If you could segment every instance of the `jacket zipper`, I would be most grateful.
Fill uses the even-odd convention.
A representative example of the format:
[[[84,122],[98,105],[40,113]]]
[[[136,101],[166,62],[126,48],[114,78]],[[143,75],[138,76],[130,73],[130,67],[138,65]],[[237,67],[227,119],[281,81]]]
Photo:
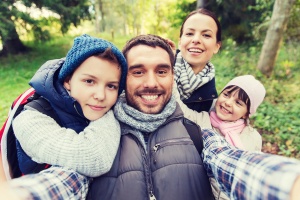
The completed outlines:
[[[138,145],[139,149],[140,149],[144,162],[142,163],[144,167],[145,170],[146,182],[147,191],[149,195],[149,199],[152,200],[156,200],[156,198],[153,193],[152,179],[151,177],[150,160],[150,154],[147,158],[147,151],[146,151],[141,143],[142,142],[138,140],[134,134],[131,134],[133,139],[135,140]],[[150,152],[150,146],[149,142],[151,138],[152,134],[150,134],[148,139],[148,143],[146,149],[147,147]]]
[[[147,146],[148,156],[146,160],[147,162],[147,166],[149,171],[148,176],[149,177],[145,177],[149,180],[148,190],[149,188],[149,199],[152,200],[156,200],[156,198],[153,192],[153,186],[151,174],[151,164],[150,166],[151,158],[150,159],[151,151],[151,146],[150,148],[151,139],[153,135],[153,134],[152,132],[149,136]]]
[[[193,143],[190,138],[177,138],[179,139],[174,139],[166,140],[162,142],[156,144],[152,147],[153,155],[153,161],[155,165],[157,161],[156,154],[157,156],[156,152],[161,149],[168,146],[177,145],[182,145],[180,144],[187,145],[193,145]]]

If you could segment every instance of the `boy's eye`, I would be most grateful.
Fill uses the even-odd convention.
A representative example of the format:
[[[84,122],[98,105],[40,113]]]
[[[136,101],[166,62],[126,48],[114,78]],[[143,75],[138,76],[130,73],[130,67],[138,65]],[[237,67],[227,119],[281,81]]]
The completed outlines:
[[[90,79],[85,80],[85,82],[89,84],[95,83],[94,82],[94,81]]]
[[[109,84],[108,87],[110,89],[118,89],[118,86],[117,85]]]

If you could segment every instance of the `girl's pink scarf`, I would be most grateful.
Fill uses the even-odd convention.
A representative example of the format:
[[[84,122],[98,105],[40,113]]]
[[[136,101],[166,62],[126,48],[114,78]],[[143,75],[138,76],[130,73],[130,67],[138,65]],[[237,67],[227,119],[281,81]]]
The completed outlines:
[[[232,145],[241,149],[244,149],[244,145],[242,143],[240,138],[240,134],[244,128],[245,126],[244,120],[242,119],[240,119],[234,122],[225,122],[219,119],[215,112],[211,110],[210,114],[210,118],[212,126],[220,130],[220,131],[225,137],[226,141]]]

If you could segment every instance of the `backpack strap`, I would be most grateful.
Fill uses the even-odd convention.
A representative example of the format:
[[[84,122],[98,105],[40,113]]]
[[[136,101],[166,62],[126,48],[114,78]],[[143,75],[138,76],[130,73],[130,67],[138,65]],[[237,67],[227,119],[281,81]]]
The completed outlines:
[[[199,154],[200,155],[201,155],[203,148],[203,142],[202,137],[201,130],[200,126],[194,123],[188,119],[187,118],[183,118],[183,123],[187,130],[190,136],[190,137],[194,144]]]
[[[49,116],[54,119],[57,123],[61,125],[60,122],[58,115],[56,113],[50,104],[45,98],[41,96],[36,93],[31,97],[32,98],[28,101],[30,102],[25,105],[35,109],[36,110],[48,116]]]

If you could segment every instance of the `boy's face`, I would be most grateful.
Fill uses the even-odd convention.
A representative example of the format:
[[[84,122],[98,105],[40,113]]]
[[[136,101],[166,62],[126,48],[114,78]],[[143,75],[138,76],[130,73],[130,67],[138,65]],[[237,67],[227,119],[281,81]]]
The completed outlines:
[[[142,112],[150,114],[155,114],[160,113],[171,97],[172,92],[173,78],[173,69],[170,62],[169,54],[163,49],[159,47],[155,47],[155,48],[144,45],[139,45],[134,47],[128,52],[127,57],[128,69],[126,89],[126,95],[127,103],[134,108]]]
[[[86,118],[90,120],[94,120],[98,119],[104,115],[115,103],[117,99],[118,95],[118,91],[120,78],[121,74],[120,68],[117,63],[112,63],[106,60],[104,60],[95,56],[91,56],[82,63],[74,72],[70,79],[67,78],[64,83],[64,87],[69,90],[70,94],[81,106],[83,113]]]
[[[228,93],[229,89],[225,89],[220,95],[217,100],[215,105],[216,113],[219,118],[224,121],[232,122],[242,118],[246,119],[247,110],[247,104],[238,98],[238,94],[239,90],[237,90],[231,93]]]

